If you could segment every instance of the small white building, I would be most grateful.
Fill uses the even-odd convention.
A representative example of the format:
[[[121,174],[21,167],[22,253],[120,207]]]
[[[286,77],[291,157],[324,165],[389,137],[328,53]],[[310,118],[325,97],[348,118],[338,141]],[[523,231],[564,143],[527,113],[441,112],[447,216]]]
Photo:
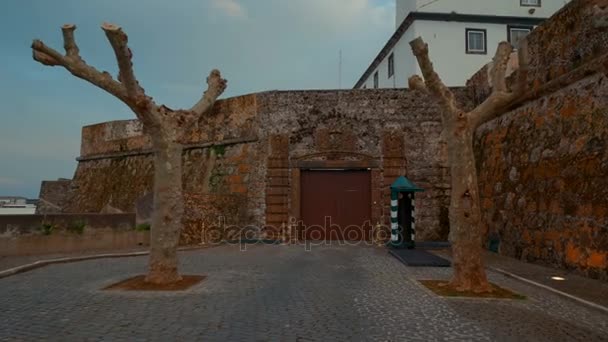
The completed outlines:
[[[0,215],[30,215],[34,214],[36,209],[36,205],[24,197],[14,196],[0,196]]]
[[[406,88],[409,76],[421,73],[417,62],[410,49],[409,42],[420,36],[428,43],[431,57],[436,70],[448,86],[463,86],[470,77],[493,58],[496,49],[500,41],[509,41],[516,47],[520,39],[566,4],[569,0],[396,0],[396,31],[360,78],[353,88]]]

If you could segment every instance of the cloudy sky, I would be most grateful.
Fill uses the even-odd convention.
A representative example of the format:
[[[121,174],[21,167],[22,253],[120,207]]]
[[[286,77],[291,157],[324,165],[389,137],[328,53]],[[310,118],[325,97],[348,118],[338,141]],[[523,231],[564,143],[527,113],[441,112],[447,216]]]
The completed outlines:
[[[109,95],[91,85],[73,77],[63,69],[40,66],[32,60],[30,46],[32,39],[37,38],[59,50],[62,46],[60,26],[65,23],[75,23],[78,27],[76,34],[83,58],[90,64],[116,75],[116,66],[112,51],[99,25],[104,21],[120,24],[129,35],[137,76],[149,95],[173,108],[190,107],[199,97],[205,86],[204,80],[210,69],[218,67],[229,81],[226,97],[273,89],[329,89],[338,87],[338,51],[343,50],[343,87],[351,88],[394,30],[394,0],[87,0],[3,0],[0,15],[0,117],[0,195],[19,195],[37,198],[41,179],[72,178],[76,166],[75,159],[79,154],[80,130],[83,125],[133,117],[127,108]]]

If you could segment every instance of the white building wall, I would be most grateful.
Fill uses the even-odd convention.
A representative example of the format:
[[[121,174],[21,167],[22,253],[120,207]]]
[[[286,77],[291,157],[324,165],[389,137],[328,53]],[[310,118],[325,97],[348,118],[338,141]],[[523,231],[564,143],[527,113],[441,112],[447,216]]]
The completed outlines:
[[[395,76],[388,78],[388,59],[391,53],[387,54],[376,70],[369,75],[362,86],[369,89],[374,88],[373,75],[378,70],[379,80],[379,88],[402,88],[407,87],[407,79],[414,74],[420,74],[419,68],[408,43],[420,35],[429,44],[430,56],[437,70],[447,86],[461,86],[484,65],[491,61],[499,42],[508,40],[507,25],[503,24],[490,24],[416,20],[412,24],[391,51],[395,54]],[[470,14],[538,18],[549,17],[566,4],[569,0],[541,0],[542,7],[520,6],[520,0],[396,0],[397,4],[396,24],[397,28],[411,11],[427,12]],[[486,29],[487,54],[466,54],[466,28],[475,29]],[[534,9],[534,13],[529,13],[530,9]]]
[[[396,24],[398,27],[411,11],[447,13],[455,12],[461,14],[474,14],[485,15],[508,16],[526,17],[537,18],[549,17],[566,4],[569,0],[541,0],[541,7],[520,6],[520,0],[396,0],[397,17]],[[532,8],[534,10],[532,14],[529,13]]]
[[[414,25],[416,30],[429,46],[430,56],[437,72],[447,86],[461,86],[484,65],[492,60],[497,47],[500,42],[507,40],[507,25],[499,24],[490,24],[447,22],[425,21],[416,21]],[[477,29],[486,29],[487,54],[466,54],[466,28]],[[410,53],[411,58],[414,58],[413,54]]]
[[[416,11],[417,7],[417,0],[396,0],[396,17],[395,28],[397,29],[410,12]]]
[[[491,61],[499,43],[508,39],[507,25],[501,24],[470,23],[416,20],[410,27],[393,49],[395,56],[395,78],[388,79],[388,61],[389,53],[375,70],[379,70],[379,88],[406,88],[410,76],[415,74],[422,75],[408,43],[420,35],[429,46],[430,56],[437,71],[447,86],[461,86],[483,66]],[[473,29],[486,29],[487,49],[487,54],[466,54],[466,32],[466,28]],[[373,88],[373,72],[364,83],[367,88]]]
[[[403,88],[407,87],[407,80],[417,69],[417,64],[409,46],[409,42],[417,37],[415,30],[412,26],[403,36],[401,40],[397,43],[393,49],[379,65],[366,81],[364,84],[368,89],[374,88],[373,77],[375,71],[378,71],[379,79],[379,88]],[[394,53],[395,63],[395,73],[392,77],[388,78],[388,59],[391,53]]]

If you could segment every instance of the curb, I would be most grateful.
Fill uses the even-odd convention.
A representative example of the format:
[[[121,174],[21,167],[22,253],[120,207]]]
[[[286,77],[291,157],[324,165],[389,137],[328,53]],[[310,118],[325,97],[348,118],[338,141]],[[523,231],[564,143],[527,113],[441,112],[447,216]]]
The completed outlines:
[[[487,269],[498,273],[503,275],[520,281],[533,286],[546,290],[564,298],[569,299],[583,305],[600,311],[605,314],[608,314],[608,307],[588,301],[584,299],[575,296],[540,283],[534,281],[517,275],[513,273],[507,271],[500,268],[489,266],[486,264]],[[450,257],[446,257],[451,261],[453,259]]]
[[[100,259],[122,258],[129,257],[135,257],[148,255],[150,251],[140,251],[142,252],[119,253],[100,254],[76,257],[68,257],[35,261],[35,262],[0,271],[0,279],[4,278],[36,269],[55,264],[70,263],[89,260]],[[208,247],[186,247],[182,248],[178,248],[179,252],[210,248]]]
[[[604,306],[597,304],[564,292],[543,284],[534,281],[517,275],[499,268],[492,267],[488,266],[487,268],[491,270],[501,274],[518,280],[528,284],[551,292],[557,295],[561,296],[579,303],[594,309],[601,311],[606,314],[608,314],[608,308]]]

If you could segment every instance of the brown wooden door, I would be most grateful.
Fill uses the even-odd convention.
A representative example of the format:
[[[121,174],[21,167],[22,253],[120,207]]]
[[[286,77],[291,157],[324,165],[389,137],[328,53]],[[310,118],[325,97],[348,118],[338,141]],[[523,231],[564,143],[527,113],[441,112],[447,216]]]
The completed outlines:
[[[369,240],[371,230],[371,172],[367,171],[301,171],[301,213],[303,224],[300,237],[311,240]]]

